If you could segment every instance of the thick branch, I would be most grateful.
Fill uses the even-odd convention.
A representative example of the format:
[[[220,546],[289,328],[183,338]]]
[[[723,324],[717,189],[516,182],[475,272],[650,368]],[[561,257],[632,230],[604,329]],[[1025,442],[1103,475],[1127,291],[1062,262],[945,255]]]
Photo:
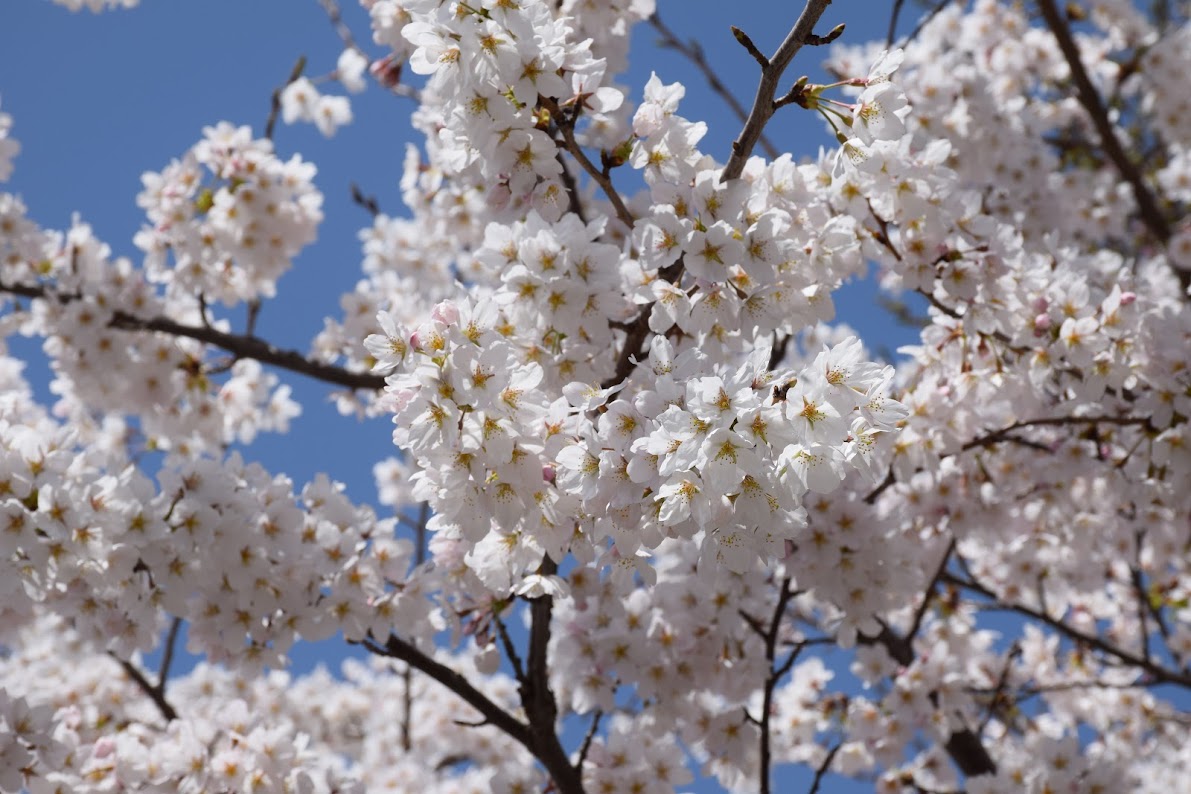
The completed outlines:
[[[167,722],[177,719],[178,714],[165,696],[166,685],[173,659],[177,637],[183,620],[175,616],[168,631],[159,668],[157,685],[151,684],[143,672],[129,661],[119,658],[114,654],[110,654],[121,666],[129,677],[154,703]]]
[[[763,69],[752,108],[740,136],[733,142],[731,155],[721,177],[722,182],[739,178],[749,157],[760,138],[766,124],[775,111],[774,101],[781,76],[795,55],[813,37],[813,29],[832,0],[808,0],[806,7],[785,39]]]
[[[486,721],[498,728],[533,753],[534,749],[529,728],[506,711],[473,686],[463,675],[435,660],[411,644],[391,634],[383,646],[369,639],[361,643],[372,653],[403,661],[439,682],[482,714]]]
[[[1038,0],[1039,9],[1048,27],[1055,38],[1069,67],[1079,101],[1088,115],[1101,140],[1101,146],[1123,179],[1129,183],[1143,223],[1154,237],[1165,245],[1172,237],[1172,230],[1160,207],[1155,194],[1147,184],[1140,170],[1127,153],[1118,138],[1108,115],[1107,107],[1091,81],[1080,57],[1079,51],[1065,18],[1053,0]],[[1185,294],[1191,283],[1191,271],[1175,269]]]
[[[996,765],[978,735],[969,729],[965,728],[951,733],[944,746],[948,754],[965,775],[974,776],[996,773]],[[883,645],[892,658],[902,666],[907,667],[912,664],[916,656],[911,641],[884,625],[881,631],[875,638],[862,637],[861,641]],[[933,705],[938,706],[938,697],[933,691],[929,697]]]
[[[528,717],[528,727],[535,755],[545,766],[560,794],[583,794],[581,771],[571,763],[557,736],[557,706],[554,695],[549,685],[548,647],[551,633],[552,611],[552,596],[544,595],[530,600],[531,625],[524,680],[519,688],[523,706]],[[547,555],[540,568],[541,575],[549,576],[557,573],[557,564]]]

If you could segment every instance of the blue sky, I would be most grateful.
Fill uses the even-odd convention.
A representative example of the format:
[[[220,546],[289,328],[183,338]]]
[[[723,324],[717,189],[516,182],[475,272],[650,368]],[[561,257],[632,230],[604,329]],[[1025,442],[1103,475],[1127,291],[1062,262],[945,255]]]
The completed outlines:
[[[342,47],[317,0],[205,0],[201,3],[146,0],[132,11],[72,14],[46,0],[4,0],[0,15],[0,109],[14,116],[13,134],[23,146],[7,189],[22,196],[32,218],[45,227],[66,228],[77,211],[118,254],[140,261],[131,239],[145,218],[135,203],[142,171],[159,170],[200,138],[202,127],[225,120],[263,130],[272,90],[284,81],[300,54],[308,58],[307,74],[323,74],[331,70]],[[356,182],[390,214],[401,214],[398,182],[413,103],[373,88],[352,98],[356,121],[327,141],[311,125],[278,126],[275,145],[284,157],[296,152],[319,166],[316,182],[325,195],[326,218],[316,243],[303,252],[261,315],[257,333],[278,345],[305,350],[327,316],[339,317],[338,299],[359,278],[359,229],[370,224],[366,212],[349,201],[349,184]],[[341,417],[327,401],[326,385],[283,373],[305,411],[287,436],[262,435],[245,455],[302,483],[324,470],[345,483],[355,501],[375,500],[371,464],[393,452],[387,420],[360,421]],[[772,52],[793,23],[802,4],[782,2],[725,3],[720,0],[661,1],[660,13],[681,38],[697,37],[720,76],[748,107],[757,83],[757,65],[733,39],[728,25],[744,29],[764,52]],[[629,74],[621,78],[636,100],[652,69],[666,82],[683,81],[688,87],[682,115],[710,123],[703,148],[725,160],[740,124],[680,54],[655,48],[656,34],[643,24],[635,35]],[[856,327],[873,347],[894,349],[916,337],[873,306],[874,286],[868,282],[848,287],[837,296],[840,318]],[[829,8],[818,33],[846,21],[845,42],[884,37],[890,4],[881,0],[838,0]],[[804,156],[835,144],[815,115],[792,107],[777,114],[767,134],[779,148]],[[344,0],[343,17],[374,56],[385,54],[370,43],[365,12],[352,0]],[[816,81],[823,52],[805,48],[789,70],[790,80],[806,72]],[[295,670],[338,659],[341,654],[321,648],[295,656]],[[43,399],[48,397],[46,368],[31,362],[29,371]],[[14,352],[37,361],[38,344],[14,343]],[[799,774],[782,783],[804,791],[810,779]]]

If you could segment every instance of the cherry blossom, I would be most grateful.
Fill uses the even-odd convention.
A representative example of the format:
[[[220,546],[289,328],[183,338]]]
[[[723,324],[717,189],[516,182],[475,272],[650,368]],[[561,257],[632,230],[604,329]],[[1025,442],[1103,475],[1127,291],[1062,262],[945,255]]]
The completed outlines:
[[[1190,124],[1188,23],[1125,2],[945,4],[900,41],[862,45],[822,29],[827,0],[811,0],[772,57],[737,32],[763,78],[731,151],[709,151],[711,121],[686,117],[699,79],[654,71],[643,86],[624,84],[634,25],[659,21],[654,2],[363,0],[371,32],[345,38],[322,77],[297,68],[277,91],[273,120],[314,123],[326,136],[360,117],[327,83],[416,100],[410,123],[425,141],[406,149],[397,174],[403,208],[391,216],[357,195],[373,217],[359,233],[361,272],[304,353],[259,337],[255,322],[325,213],[316,170],[279,132],[214,121],[179,158],[142,177],[145,224],[124,257],[79,215],[61,230],[39,226],[16,194],[0,193],[0,330],[37,339],[52,371],[47,404],[5,343],[0,364],[0,791],[684,791],[701,776],[731,791],[779,791],[786,766],[866,782],[879,792],[1178,791],[1191,772],[1181,691],[1191,687],[1191,578],[1187,563],[1191,418]],[[328,472],[300,483],[255,461],[261,433],[289,433],[301,412],[291,375],[331,385],[337,408],[394,445],[372,468],[378,510]],[[919,327],[917,340],[886,360],[835,317],[834,292],[868,272]],[[817,154],[785,153],[762,136],[777,113],[812,113],[825,130]],[[337,672],[287,673],[295,644],[345,642],[355,654]],[[817,51],[835,79],[792,79],[786,66]],[[19,152],[0,114],[0,180]],[[136,5],[132,0],[58,0],[72,10]]]

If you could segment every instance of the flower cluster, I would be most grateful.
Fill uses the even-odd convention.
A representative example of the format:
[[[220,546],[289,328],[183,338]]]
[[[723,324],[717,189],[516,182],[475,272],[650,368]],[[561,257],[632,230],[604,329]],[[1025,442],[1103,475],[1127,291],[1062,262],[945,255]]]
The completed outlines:
[[[311,182],[317,169],[295,156],[285,163],[274,155],[271,141],[252,138],[251,129],[223,123],[204,129],[204,139],[162,172],[143,175],[144,190],[138,197],[138,205],[145,209],[150,223],[133,240],[146,255],[145,266],[149,278],[189,295],[201,295],[228,305],[275,295],[276,280],[289,268],[293,257],[313,239],[322,217],[322,196]]]
[[[36,226],[17,197],[0,193],[0,331],[42,337],[54,371],[52,413],[38,404],[15,359],[0,356],[0,633],[13,650],[0,664],[0,788],[194,790],[677,791],[700,769],[728,790],[765,790],[775,763],[870,780],[878,791],[1174,791],[1191,769],[1183,716],[1164,688],[1191,687],[1191,562],[1187,558],[1191,454],[1191,224],[1187,24],[1115,0],[1070,5],[1057,20],[993,0],[944,5],[900,48],[837,46],[829,54],[834,84],[799,81],[762,111],[816,111],[838,144],[809,159],[754,157],[748,128],[723,163],[701,148],[709,124],[680,114],[689,87],[654,74],[638,92],[620,84],[634,24],[653,15],[654,2],[364,0],[379,58],[349,41],[331,76],[354,93],[368,72],[394,93],[419,99],[412,121],[426,144],[407,147],[400,189],[409,218],[377,213],[362,234],[363,275],[303,358],[255,337],[255,312],[322,218],[312,166],[225,122],[160,174],[145,175],[144,269],[115,256],[80,219],[61,233]],[[391,418],[397,456],[373,466],[385,520],[324,475],[302,488],[223,446],[286,430],[299,408],[269,363],[353,389],[336,397],[343,413]],[[834,325],[833,291],[870,267],[922,328],[896,364],[877,363],[849,327]],[[375,656],[331,674],[238,676],[285,664],[292,644],[338,633]],[[315,122],[328,135],[350,118],[350,105],[298,74],[277,96],[283,120]],[[155,686],[139,671],[140,657],[185,624],[188,648],[214,663]],[[123,661],[120,674],[79,660],[103,651]],[[580,746],[558,727],[581,718],[592,727]],[[0,115],[0,178],[15,152]],[[249,302],[244,335],[219,312]],[[766,89],[789,59],[762,60]],[[433,646],[450,630],[456,650]]]

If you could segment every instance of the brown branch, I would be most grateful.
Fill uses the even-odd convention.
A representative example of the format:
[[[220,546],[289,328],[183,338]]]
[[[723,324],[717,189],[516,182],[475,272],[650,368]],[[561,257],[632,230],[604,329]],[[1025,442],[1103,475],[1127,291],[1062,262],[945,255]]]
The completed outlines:
[[[380,213],[379,203],[374,195],[365,195],[357,183],[353,182],[350,185],[351,198],[353,202],[364,209],[375,219]]]
[[[763,700],[760,719],[760,794],[771,794],[771,728],[770,724],[774,691],[778,682],[790,668],[801,651],[801,647],[796,648],[781,667],[775,668],[777,640],[780,626],[790,600],[794,593],[791,587],[791,580],[787,577],[782,581],[776,605],[768,627],[764,635],[765,654],[769,670],[763,687]]]
[[[721,80],[707,59],[703,48],[696,40],[682,41],[663,21],[656,11],[647,21],[660,34],[659,46],[674,49],[688,59],[703,75],[712,91],[724,101],[742,123],[747,122],[748,115],[746,110],[734,94]],[[775,160],[782,154],[762,133],[759,137],[758,142],[771,160]]]
[[[321,381],[354,389],[382,390],[386,381],[383,376],[352,371],[308,359],[297,351],[280,349],[258,337],[231,334],[216,330],[185,325],[163,317],[141,318],[117,310],[109,322],[110,327],[122,330],[143,331],[154,331],[204,342],[228,351],[238,358],[249,358],[298,373]]]
[[[474,687],[463,675],[432,658],[411,644],[394,635],[390,636],[383,646],[369,638],[360,643],[374,654],[400,660],[433,678],[481,713],[485,722],[498,728],[532,752],[534,748],[529,728]]]
[[[946,572],[944,581],[979,594],[992,601],[991,608],[995,610],[1010,611],[1036,620],[1054,629],[1072,640],[1086,645],[1142,670],[1158,682],[1172,684],[1191,689],[1191,675],[1164,667],[1121,648],[1096,635],[1087,634],[1048,614],[1023,604],[1013,604],[1005,602],[992,591],[973,577],[966,579]]]
[[[574,765],[575,769],[581,773],[583,765],[599,727],[603,714],[602,710],[595,710],[592,721],[585,736],[576,761]]]
[[[1013,431],[1023,428],[1039,426],[1063,426],[1108,424],[1122,426],[1148,426],[1149,419],[1145,417],[1134,417],[1092,416],[1088,417],[1066,416],[1064,417],[1050,417],[1019,421],[966,442],[959,450],[964,451],[979,447],[986,447],[1001,441],[1013,440],[1022,441],[1010,435]]]
[[[807,794],[817,794],[825,776],[836,756],[844,744],[841,742],[831,749],[816,770],[811,787]]]
[[[168,631],[164,645],[162,658],[159,666],[157,690],[164,695],[166,685],[174,656],[176,642],[182,623],[181,618],[175,616]]]
[[[934,595],[935,589],[938,585],[956,547],[956,539],[952,537],[938,566],[931,580],[925,589],[923,599],[916,611],[906,638],[908,642],[912,642],[919,632],[927,610]]]
[[[905,0],[894,0],[892,11],[888,28],[886,40],[886,48],[892,48],[895,37],[897,25],[902,8],[904,4]]]
[[[968,728],[963,728],[950,734],[944,745],[945,750],[962,772],[969,777],[996,773],[996,764],[978,735]],[[866,643],[883,645],[894,660],[903,667],[909,667],[916,657],[910,639],[899,634],[883,624],[881,631],[876,637],[859,636],[859,641]],[[928,696],[933,706],[938,707],[938,694],[932,691]]]
[[[553,98],[538,96],[539,104],[546,109],[563,137],[561,147],[571,154],[583,169],[600,188],[613,206],[617,217],[625,226],[627,231],[632,231],[634,219],[612,182],[608,167],[600,169],[589,159],[575,139],[574,130],[575,119],[567,116]]]
[[[272,91],[270,110],[264,129],[264,137],[269,140],[273,140],[277,120],[281,110],[281,95],[285,88],[300,78],[306,66],[306,55],[301,55],[296,61],[286,82]]]
[[[114,311],[108,322],[108,327],[128,331],[152,331],[203,342],[229,352],[236,358],[249,358],[335,385],[356,389],[379,391],[385,387],[385,377],[370,373],[353,372],[343,368],[310,360],[297,351],[280,349],[257,336],[229,334],[210,327],[185,325],[165,317],[142,318],[123,311]],[[80,299],[81,295],[57,293],[43,286],[0,284],[0,293],[8,293],[34,299],[57,300],[63,304]]]
[[[924,28],[945,8],[954,0],[939,0],[919,21],[913,30],[899,41],[897,47],[904,47],[917,38]]]
[[[109,655],[119,663],[129,677],[155,705],[167,722],[171,722],[178,718],[178,713],[165,697],[164,692],[157,686],[151,684],[143,673],[129,661],[120,658],[109,651]]]
[[[551,633],[553,599],[548,594],[529,600],[531,619],[529,645],[526,662],[525,677],[519,687],[523,707],[528,718],[528,728],[535,756],[543,763],[553,780],[556,790],[561,794],[583,794],[582,776],[580,770],[571,763],[559,740],[556,726],[558,715],[556,700],[549,684],[548,649]],[[558,565],[547,555],[540,566],[539,573],[544,576],[555,575]]]
[[[813,34],[813,29],[832,0],[808,0],[807,4],[793,27],[772,58],[766,59],[761,55],[762,72],[753,105],[741,134],[732,144],[732,152],[721,177],[722,182],[739,178],[747,161],[760,137],[766,124],[775,111],[774,102],[779,80],[792,59]],[[748,37],[741,34],[737,37],[743,45]]]
[[[1024,428],[1038,426],[1063,426],[1109,424],[1121,426],[1148,426],[1149,419],[1145,417],[1130,417],[1097,416],[1085,417],[1068,416],[1064,417],[1051,417],[1020,421],[965,442],[960,448],[959,453],[976,448],[988,447],[1001,442],[1013,443],[1035,449],[1049,449],[1034,441],[1013,435],[1013,431]],[[891,464],[883,481],[879,484],[863,498],[863,502],[872,505],[883,492],[896,483]],[[940,458],[948,458],[958,453],[948,453]]]
[[[556,158],[561,168],[560,178],[568,195],[568,210],[578,217],[580,221],[586,224],[587,220],[581,198],[578,183],[568,167],[560,149],[556,154]]]
[[[1151,187],[1147,185],[1141,171],[1126,152],[1116,134],[1102,98],[1090,79],[1066,20],[1053,0],[1038,0],[1039,10],[1060,48],[1069,67],[1079,101],[1088,115],[1101,140],[1102,148],[1120,175],[1130,186],[1143,223],[1153,236],[1164,245],[1172,238],[1172,230]],[[1184,296],[1191,285],[1191,271],[1175,268]]]
[[[358,46],[351,30],[342,19],[340,9],[336,0],[317,0],[328,16],[330,22],[346,48],[352,49],[364,54],[362,49]]]

